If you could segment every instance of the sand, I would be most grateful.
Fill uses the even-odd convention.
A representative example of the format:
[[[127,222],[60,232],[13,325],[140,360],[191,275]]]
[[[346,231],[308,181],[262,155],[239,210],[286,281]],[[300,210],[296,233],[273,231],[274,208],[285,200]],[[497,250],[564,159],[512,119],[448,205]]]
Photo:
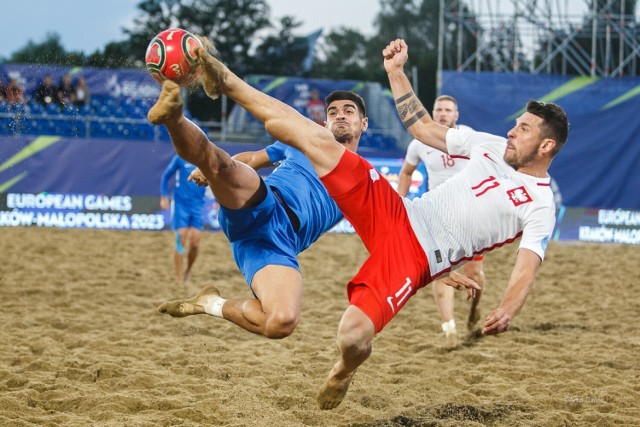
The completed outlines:
[[[20,228],[1,228],[0,233],[0,286],[2,299],[0,344],[0,426],[219,426],[535,426],[584,425],[615,426],[640,424],[640,343],[639,246],[552,243],[526,305],[507,333],[494,337],[466,336],[457,351],[445,352],[430,288],[422,289],[375,340],[373,356],[359,369],[343,404],[330,412],[319,410],[314,397],[337,356],[335,336],[339,319],[347,305],[345,285],[367,254],[355,235],[328,234],[300,257],[305,284],[302,319],[294,335],[279,341],[252,335],[223,320],[207,316],[175,319],[157,312],[156,307],[166,300],[193,295],[205,283],[215,283],[226,298],[251,296],[233,262],[223,234],[205,233],[200,254],[188,285],[173,283],[172,233]],[[486,255],[487,287],[482,305],[483,316],[500,302],[515,255],[514,244]],[[457,294],[457,324],[466,324],[467,307],[463,293]]]

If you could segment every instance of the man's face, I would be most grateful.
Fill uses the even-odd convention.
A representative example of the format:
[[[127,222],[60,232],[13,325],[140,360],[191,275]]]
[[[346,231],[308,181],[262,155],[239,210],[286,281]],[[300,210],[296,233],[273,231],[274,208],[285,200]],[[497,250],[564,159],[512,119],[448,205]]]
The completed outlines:
[[[508,138],[508,142],[504,157],[505,162],[517,170],[527,165],[537,158],[538,154],[538,150],[543,140],[540,127],[544,119],[530,113],[526,112],[518,118],[515,125],[507,134]]]
[[[343,143],[353,139],[359,139],[360,135],[367,127],[367,118],[361,118],[355,102],[348,100],[336,100],[329,104],[327,111],[326,127],[333,133],[337,141]]]
[[[455,128],[456,124],[459,114],[455,103],[449,100],[440,100],[435,102],[433,112],[433,117],[434,121],[442,125],[451,128]]]

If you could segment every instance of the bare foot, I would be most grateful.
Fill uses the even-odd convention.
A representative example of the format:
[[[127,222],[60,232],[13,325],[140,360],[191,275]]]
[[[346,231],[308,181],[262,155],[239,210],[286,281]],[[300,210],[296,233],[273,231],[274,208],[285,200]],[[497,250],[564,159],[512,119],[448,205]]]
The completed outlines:
[[[158,307],[159,312],[168,314],[174,317],[184,317],[199,314],[208,314],[205,310],[205,306],[211,298],[215,298],[220,296],[220,293],[214,285],[208,285],[201,289],[196,296],[190,299],[178,300],[166,302],[162,304]]]
[[[174,82],[169,80],[165,80],[162,85],[162,89],[158,100],[152,108],[148,111],[147,117],[150,123],[155,125],[164,124],[169,121],[178,120],[182,115],[183,104],[180,95],[180,87]]]
[[[444,346],[446,350],[454,350],[457,346],[458,342],[457,337],[457,331],[455,328],[453,329],[445,332],[445,342]]]
[[[215,53],[215,49],[210,41],[204,37],[199,38],[203,44],[204,48],[196,48],[195,52],[201,65],[203,73],[201,74],[200,79],[205,93],[212,99],[218,98],[222,92],[227,68],[210,53],[209,52]]]
[[[329,376],[321,388],[318,394],[317,399],[320,408],[326,410],[334,409],[342,402],[348,390],[352,379],[355,372],[340,380],[330,373]]]

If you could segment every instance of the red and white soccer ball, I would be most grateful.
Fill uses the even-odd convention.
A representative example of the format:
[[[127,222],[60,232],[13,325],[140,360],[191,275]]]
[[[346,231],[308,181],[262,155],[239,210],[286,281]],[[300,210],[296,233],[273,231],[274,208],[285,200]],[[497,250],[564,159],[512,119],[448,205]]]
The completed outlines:
[[[154,37],[148,46],[145,57],[146,67],[156,81],[160,83],[166,79],[171,80],[181,86],[187,86],[195,82],[201,70],[197,63],[197,59],[195,53],[195,48],[203,46],[198,38],[189,32],[178,28],[172,28],[163,31]]]

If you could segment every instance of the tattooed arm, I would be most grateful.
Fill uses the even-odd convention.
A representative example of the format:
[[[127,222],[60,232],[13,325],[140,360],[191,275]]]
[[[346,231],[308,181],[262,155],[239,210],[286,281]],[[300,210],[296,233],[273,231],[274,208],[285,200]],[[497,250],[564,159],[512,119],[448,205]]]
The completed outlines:
[[[433,121],[431,117],[414,92],[403,68],[408,58],[408,46],[401,38],[390,43],[383,51],[385,69],[387,72],[390,84],[395,100],[397,110],[403,123],[413,137],[430,146],[447,153],[445,136],[448,128]]]

